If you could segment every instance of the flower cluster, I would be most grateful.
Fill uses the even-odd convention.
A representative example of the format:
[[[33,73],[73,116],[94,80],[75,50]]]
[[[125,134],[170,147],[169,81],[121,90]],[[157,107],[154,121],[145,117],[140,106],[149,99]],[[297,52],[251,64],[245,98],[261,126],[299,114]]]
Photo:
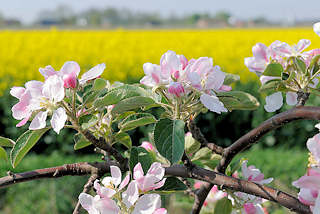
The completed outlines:
[[[65,63],[59,71],[55,71],[50,65],[39,69],[40,73],[44,76],[45,80],[44,82],[32,80],[26,83],[24,87],[15,87],[11,88],[10,93],[13,96],[19,99],[19,102],[12,107],[12,114],[15,119],[22,120],[16,125],[19,127],[25,125],[32,116],[33,118],[29,127],[30,130],[34,130],[41,129],[46,127],[46,120],[48,115],[52,115],[51,121],[51,125],[55,132],[59,134],[60,130],[64,127],[68,117],[65,109],[62,104],[65,97],[65,90],[68,88],[76,88],[78,84],[83,85],[88,81],[96,78],[100,76],[105,68],[105,64],[100,64],[94,67],[82,75],[82,76],[78,81],[78,76],[80,72],[80,66],[75,62],[70,61]]]
[[[308,139],[307,143],[307,147],[311,154],[309,161],[309,167],[306,174],[297,180],[292,183],[295,187],[300,188],[300,191],[298,195],[299,200],[303,203],[309,206],[314,213],[318,213],[320,209],[320,193],[319,195],[320,187],[320,134],[316,134],[313,138]],[[316,127],[319,128],[320,124],[317,124]]]
[[[218,189],[218,188],[215,184],[210,191],[204,203],[204,205],[205,207],[211,205],[209,204],[214,204],[219,200],[227,196],[227,193]],[[195,182],[194,187],[196,189],[200,189],[203,184],[203,182]]]
[[[307,87],[315,87],[318,82],[317,78],[310,79],[307,85],[304,86],[305,83],[301,83],[302,76],[304,71],[300,71],[293,66],[292,62],[294,57],[296,57],[300,60],[302,60],[305,65],[309,65],[312,58],[320,53],[317,49],[306,52],[302,52],[312,43],[308,40],[302,38],[295,46],[291,46],[284,42],[276,41],[274,42],[268,47],[261,43],[256,44],[252,49],[253,57],[245,58],[245,64],[251,72],[255,72],[260,78],[262,85],[270,81],[284,78],[286,75],[288,78],[291,73],[291,69],[294,69],[292,76],[296,79],[295,84],[291,84],[286,94],[286,101],[288,105],[297,105],[297,93],[299,89]],[[266,105],[264,106],[265,110],[269,112],[273,112],[281,108],[283,104],[282,92],[276,92],[271,95],[266,97]],[[270,63],[279,63],[283,67],[284,73],[280,76],[264,75],[264,72]]]
[[[103,213],[114,214],[127,213],[138,214],[142,213],[149,214],[166,214],[167,212],[165,208],[161,208],[161,198],[159,194],[149,193],[148,192],[159,188],[163,186],[166,180],[164,176],[165,171],[159,162],[154,162],[145,176],[140,163],[135,166],[133,172],[133,180],[129,183],[130,179],[130,175],[127,175],[121,182],[122,176],[120,169],[116,166],[110,166],[111,177],[105,177],[102,181],[103,187],[97,179],[94,183],[94,187],[96,191],[97,195],[94,197],[86,193],[81,193],[79,197],[79,201],[83,207],[87,210],[89,214],[105,214]]]
[[[184,55],[178,55],[172,51],[167,51],[161,58],[160,65],[149,63],[145,63],[143,67],[145,75],[140,82],[145,85],[151,87],[161,89],[162,86],[165,90],[165,94],[166,94],[175,98],[190,96],[193,92],[199,94],[200,102],[211,111],[218,113],[227,112],[227,110],[222,102],[220,101],[215,92],[224,91],[230,91],[232,87],[224,85],[225,73],[221,71],[220,66],[213,66],[212,58],[204,57],[188,60]]]
[[[231,195],[229,195],[229,197],[232,201],[236,209],[232,212],[235,214],[239,212],[241,209],[241,213],[248,214],[264,214],[265,212],[260,204],[264,202],[262,198],[256,197],[256,196],[241,192],[236,192]],[[258,169],[254,166],[252,165],[248,167],[247,164],[248,161],[244,161],[241,166],[242,174],[243,178],[246,180],[257,183],[262,185],[271,183],[273,180],[273,178],[264,179],[264,174]]]

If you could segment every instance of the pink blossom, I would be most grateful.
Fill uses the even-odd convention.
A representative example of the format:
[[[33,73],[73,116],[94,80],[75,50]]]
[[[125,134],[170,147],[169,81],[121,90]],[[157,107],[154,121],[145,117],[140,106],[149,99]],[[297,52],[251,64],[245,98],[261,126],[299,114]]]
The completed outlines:
[[[309,151],[310,151],[317,162],[318,165],[320,165],[320,134],[318,134],[313,137],[314,138],[309,138],[307,142],[307,147]]]
[[[61,77],[64,81],[64,84],[65,88],[75,88],[77,84],[78,80],[78,76],[80,72],[80,67],[78,63],[73,61],[67,61],[62,67],[59,71],[55,71],[51,66],[47,66],[44,68],[40,68],[39,71],[45,78],[46,79],[50,77],[50,76],[57,75]],[[103,64],[105,63],[99,64],[83,74],[79,80],[80,85],[84,84],[88,81],[100,77],[103,72],[105,68],[105,64]]]
[[[242,168],[242,173],[243,177],[249,181],[250,181],[261,184],[268,184],[272,182],[273,180],[273,178],[264,179],[264,175],[259,169],[255,168],[256,167],[252,165],[248,167],[247,166],[247,162],[248,162],[247,160],[243,162],[242,165],[241,170]]]
[[[282,94],[281,92],[277,92],[273,94],[266,97],[266,103],[264,107],[267,112],[273,112],[281,108],[283,104],[283,99]],[[286,102],[287,104],[292,106],[297,104],[297,100],[298,96],[297,93],[293,92],[287,92],[286,95]]]
[[[282,42],[274,46],[273,49],[278,55],[285,57],[295,56],[299,56],[303,54],[300,53],[307,48],[311,43],[309,40],[305,39],[301,39],[296,45],[291,46],[284,42]]]
[[[41,129],[46,127],[46,120],[48,113],[53,113],[51,120],[51,125],[55,132],[59,134],[60,130],[64,127],[67,117],[65,110],[57,104],[64,99],[64,83],[61,77],[54,75],[48,77],[44,83],[37,81],[30,81],[25,84],[25,89],[21,87],[17,88],[15,87],[11,89],[11,94],[19,99],[19,102],[15,105],[12,108],[13,117],[22,121],[16,126],[21,126],[25,124],[28,120],[33,112],[37,111],[39,113],[36,114],[29,127],[30,130],[34,130]]]
[[[183,94],[185,93],[184,87],[183,87],[181,83],[177,82],[171,82],[169,86],[168,91],[169,93],[174,95],[178,97],[179,97]]]
[[[90,195],[85,193],[81,193],[79,196],[79,201],[83,208],[88,211],[89,214],[119,214],[120,212],[120,210],[115,201],[111,199],[107,198],[100,198],[99,194],[94,197]]]
[[[133,173],[133,177],[137,182],[139,188],[142,192],[146,192],[152,190],[157,189],[163,186],[165,182],[166,178],[162,178],[164,177],[165,170],[161,165],[160,163],[156,162],[151,165],[146,175],[145,176],[141,165],[139,162],[134,168]]]
[[[314,49],[303,53],[303,56],[305,60],[306,65],[309,66],[311,61],[314,56],[320,55],[320,49]]]
[[[169,50],[164,54],[162,56],[160,60],[160,65],[158,65],[150,63],[144,63],[143,68],[145,75],[140,81],[140,83],[146,85],[150,87],[152,87],[160,85],[167,85],[173,82],[179,81],[180,78],[183,74],[186,67],[188,63],[188,60],[182,55],[178,55],[174,52]]]
[[[260,204],[246,203],[243,206],[243,210],[244,212],[242,213],[247,214],[263,214],[265,213],[263,209]]]
[[[319,36],[320,36],[320,22],[318,22],[314,24],[313,27],[314,32]]]
[[[148,151],[154,151],[154,147],[153,146],[150,142],[144,141],[143,141],[141,145],[141,147],[142,147]]]
[[[312,167],[308,169],[307,174],[292,183],[295,187],[300,188],[300,191],[298,195],[299,200],[303,203],[309,206],[310,206],[311,210],[319,212],[320,208],[320,196],[319,192],[320,188],[320,169]]]

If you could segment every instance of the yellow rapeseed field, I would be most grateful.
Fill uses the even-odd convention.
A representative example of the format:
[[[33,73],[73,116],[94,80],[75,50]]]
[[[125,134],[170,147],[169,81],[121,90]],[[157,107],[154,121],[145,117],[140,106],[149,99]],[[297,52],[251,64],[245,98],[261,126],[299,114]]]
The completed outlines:
[[[0,31],[0,92],[14,85],[22,85],[25,81],[33,79],[43,80],[38,71],[39,67],[51,65],[58,71],[65,61],[72,60],[77,61],[82,68],[82,72],[99,63],[105,62],[107,67],[103,76],[112,81],[137,81],[143,74],[142,65],[146,62],[158,63],[162,54],[168,50],[172,50],[189,58],[196,58],[202,56],[213,57],[214,63],[221,66],[225,72],[240,74],[242,81],[247,81],[256,77],[243,65],[244,57],[252,56],[251,47],[259,41],[268,45],[275,40],[285,41],[292,45],[302,38],[310,39],[313,43],[309,49],[320,47],[320,38],[314,33],[311,27],[307,29],[240,29],[206,30],[122,30],[102,31],[56,30]]]

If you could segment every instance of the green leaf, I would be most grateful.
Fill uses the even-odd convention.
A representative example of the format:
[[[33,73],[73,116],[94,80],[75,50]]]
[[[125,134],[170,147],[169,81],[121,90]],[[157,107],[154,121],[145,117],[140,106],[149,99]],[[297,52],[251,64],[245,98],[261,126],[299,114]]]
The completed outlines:
[[[211,150],[210,151],[207,147],[203,147],[205,148],[202,148],[194,154],[194,155],[191,160],[193,161],[200,160],[206,160],[210,159],[212,153]]]
[[[0,161],[2,159],[6,161],[8,160],[7,155],[7,154],[4,148],[0,146]]]
[[[178,162],[181,158],[184,152],[185,136],[184,129],[185,123],[181,120],[180,120],[161,119],[155,126],[154,133],[154,137],[155,145],[160,154],[171,162],[171,164]]]
[[[0,135],[0,146],[9,147],[13,147],[15,144],[16,143],[12,140],[8,138],[2,137]]]
[[[105,80],[101,78],[97,78],[94,82],[93,87],[92,89],[96,91],[99,91],[105,88],[107,84],[106,80]]]
[[[309,68],[311,75],[314,75],[319,69],[319,65],[320,55],[317,55],[313,57],[310,63]]]
[[[240,76],[235,74],[226,73],[225,80],[224,78],[224,83],[222,84],[227,85],[233,84],[232,83],[240,80]]]
[[[191,134],[187,134],[186,136],[185,134],[185,148],[186,154],[190,154],[195,152],[199,150],[201,145],[200,143],[193,138]]]
[[[78,133],[79,134],[74,135],[74,139],[75,143],[74,146],[74,150],[78,150],[86,147],[92,144],[92,143],[85,138],[82,134]]]
[[[119,114],[132,110],[146,106],[148,106],[154,104],[155,104],[155,102],[152,98],[148,97],[138,96],[134,96],[136,97],[132,97],[124,99],[120,101],[116,104],[112,110],[112,114]]]
[[[146,90],[140,87],[132,85],[122,85],[122,86],[115,88],[114,88],[108,92],[105,96],[102,97],[97,99],[94,103],[94,106],[98,108],[114,104],[116,104],[120,101],[127,98],[138,96],[146,96],[147,93]]]
[[[84,130],[89,128],[97,124],[98,121],[98,117],[94,115],[88,114],[89,115],[84,115],[79,118],[79,123],[81,124],[81,128],[84,129]]]
[[[266,76],[270,76],[281,77],[282,71],[283,73],[283,68],[281,64],[277,63],[269,63],[262,75]]]
[[[156,188],[156,192],[167,193],[172,193],[176,191],[183,191],[187,189],[187,187],[182,181],[175,177],[167,177],[165,183],[161,188],[157,189]]]
[[[152,158],[149,152],[143,148],[141,147],[132,147],[130,154],[129,166],[131,171],[133,172],[133,170],[137,163],[141,162],[140,163],[143,169],[144,173],[148,173],[147,172],[150,167],[152,163]]]
[[[221,102],[223,102],[224,106],[229,110],[235,110],[233,109],[244,110],[253,110],[259,107],[260,104],[259,103],[257,99],[253,96],[245,92],[239,91],[230,91],[228,92],[221,92],[217,94],[218,97]]]
[[[226,197],[225,197],[221,199],[216,203],[214,210],[214,214],[230,214],[232,211],[232,202]]]
[[[36,130],[32,130],[34,131],[29,130],[24,133],[17,139],[16,143],[12,149],[10,155],[10,160],[13,167],[14,168],[18,165],[23,158],[38,141],[45,132],[49,130],[49,128],[43,128],[45,129]]]
[[[305,65],[304,61],[297,57],[294,57],[293,59],[294,63],[300,72],[301,71],[302,73],[306,73],[307,72],[306,67],[306,63]]]
[[[156,118],[151,114],[149,113],[138,113],[130,115],[126,118],[123,121],[117,125],[121,131],[126,131],[134,129],[138,127],[143,126],[157,122]]]
[[[120,132],[118,133],[114,136],[117,143],[118,142],[122,144],[128,148],[129,149],[131,149],[132,145],[132,142],[130,137],[127,133],[123,132]]]
[[[286,88],[286,87],[283,81],[279,79],[273,79],[275,80],[271,80],[267,82],[260,87],[259,92],[269,94],[276,93],[274,92],[285,90]]]

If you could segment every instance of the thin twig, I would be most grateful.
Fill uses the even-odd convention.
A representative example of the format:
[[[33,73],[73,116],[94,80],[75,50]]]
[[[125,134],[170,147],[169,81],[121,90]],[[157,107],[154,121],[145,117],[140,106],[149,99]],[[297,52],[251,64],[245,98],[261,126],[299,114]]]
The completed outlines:
[[[99,179],[99,175],[95,173],[93,173],[89,178],[87,182],[84,186],[82,193],[88,193],[91,189],[93,186],[94,181],[97,179]],[[80,201],[78,199],[78,201],[73,212],[73,214],[79,214],[81,207]]]
[[[189,131],[192,133],[192,137],[198,141],[201,145],[202,147],[206,146],[207,147],[212,151],[217,154],[222,155],[224,150],[223,148],[213,143],[208,142],[208,141],[204,136],[201,131],[196,125],[193,120],[190,120],[188,124]]]

